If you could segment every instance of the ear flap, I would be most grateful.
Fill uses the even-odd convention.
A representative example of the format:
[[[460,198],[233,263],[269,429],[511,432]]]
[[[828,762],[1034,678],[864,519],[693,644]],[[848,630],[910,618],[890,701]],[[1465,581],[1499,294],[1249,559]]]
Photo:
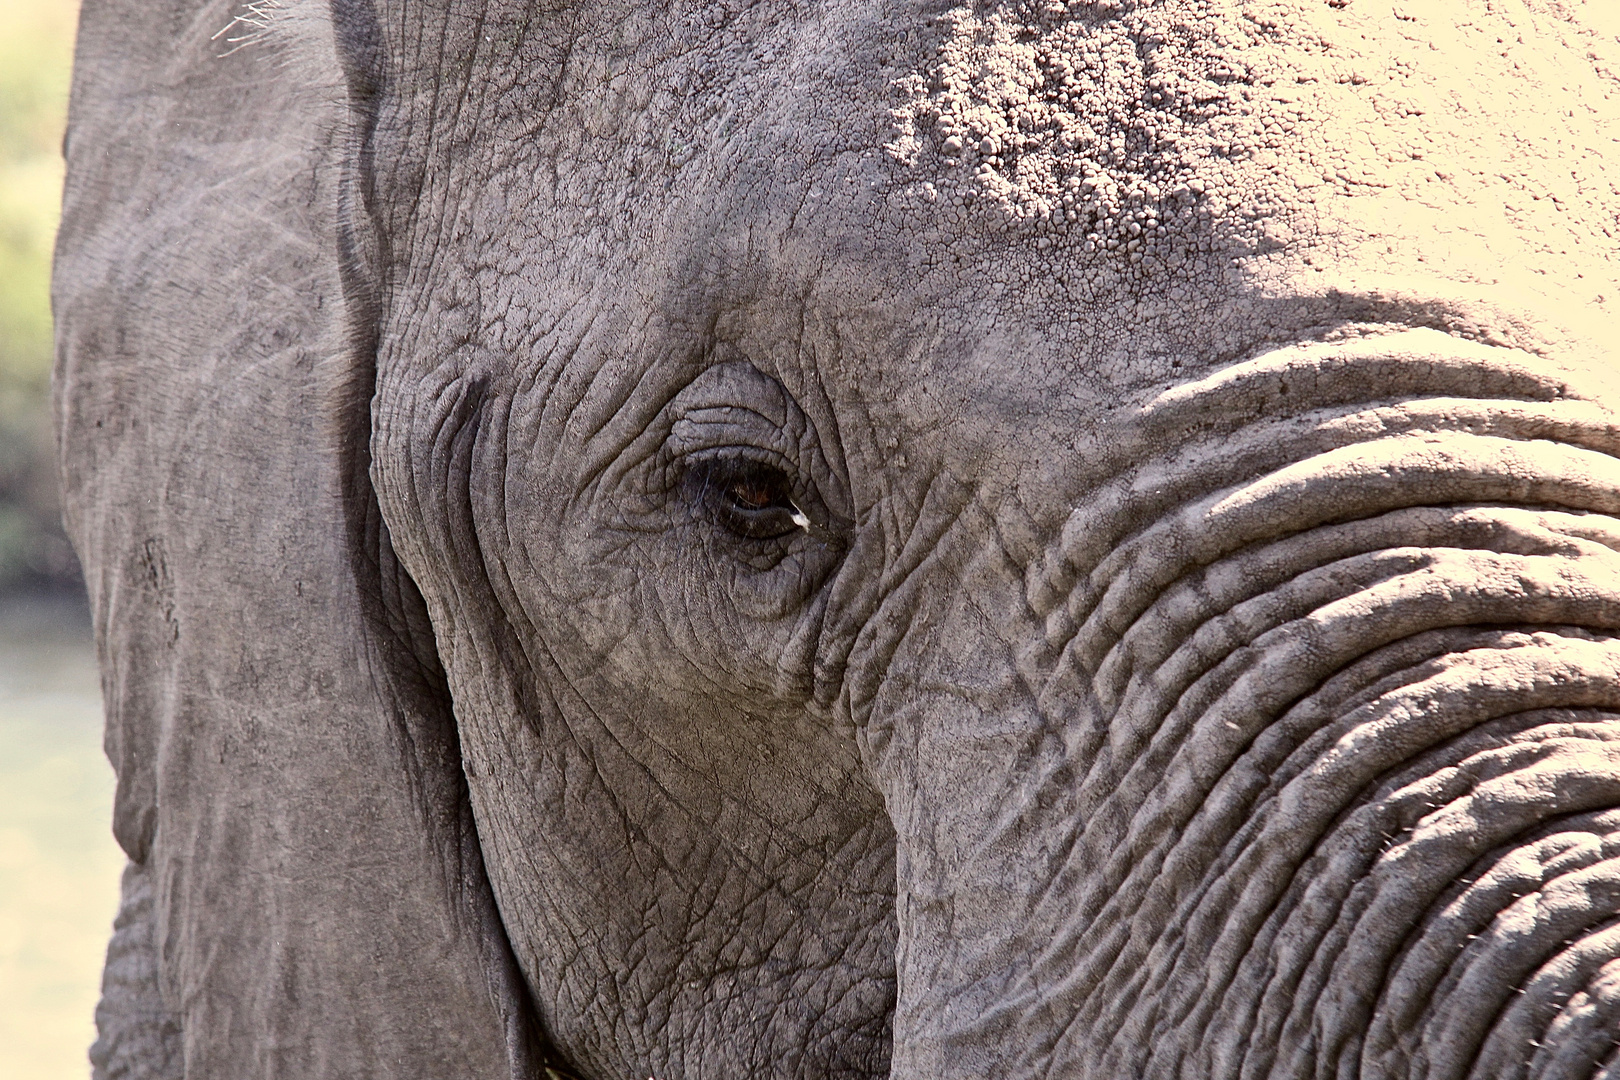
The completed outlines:
[[[494,907],[467,798],[453,719],[419,595],[395,562],[365,477],[370,372],[363,297],[340,273],[339,180],[351,152],[351,104],[322,7],[296,8],[279,27],[267,2],[240,8],[225,0],[86,0],[81,17],[54,297],[59,325],[57,403],[68,522],[89,580],[107,711],[106,746],[118,776],[114,831],[132,861],[98,1015],[98,1076],[533,1078],[543,1073],[537,1025]]]

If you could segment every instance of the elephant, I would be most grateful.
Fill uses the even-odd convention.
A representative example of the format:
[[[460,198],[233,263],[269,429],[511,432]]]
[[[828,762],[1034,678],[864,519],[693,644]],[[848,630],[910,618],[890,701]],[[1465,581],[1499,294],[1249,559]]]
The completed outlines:
[[[91,594],[125,871],[90,1055],[98,1078],[384,1077],[1409,1078],[1620,1076],[1620,269],[1620,17],[1602,0],[430,0],[85,0],[77,49],[53,297],[59,332],[55,396],[67,520]]]

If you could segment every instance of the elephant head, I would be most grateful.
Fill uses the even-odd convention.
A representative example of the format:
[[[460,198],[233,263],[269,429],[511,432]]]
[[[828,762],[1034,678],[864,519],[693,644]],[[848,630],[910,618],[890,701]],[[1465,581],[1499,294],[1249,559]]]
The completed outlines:
[[[247,7],[169,2],[161,18],[96,0],[82,26],[57,277],[59,396],[70,519],[92,586],[119,786],[116,832],[131,858],[94,1053],[104,1075],[681,1077],[1574,1077],[1620,1070],[1620,398],[1610,314],[1620,293],[1620,24],[1598,0],[1133,0],[628,4],[358,0]]]

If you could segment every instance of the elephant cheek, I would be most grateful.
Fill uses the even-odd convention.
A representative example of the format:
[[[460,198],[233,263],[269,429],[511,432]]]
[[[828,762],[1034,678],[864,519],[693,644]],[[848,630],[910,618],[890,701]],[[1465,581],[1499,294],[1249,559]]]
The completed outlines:
[[[1571,379],[1524,355],[1411,331],[1368,341],[1281,350],[1162,396],[1114,440],[1123,464],[1076,506],[1062,535],[1034,564],[987,552],[963,573],[927,649],[896,645],[896,677],[877,696],[868,742],[900,836],[895,1076],[1589,1076],[1614,1054],[1620,1004],[1620,467],[1616,421]]]

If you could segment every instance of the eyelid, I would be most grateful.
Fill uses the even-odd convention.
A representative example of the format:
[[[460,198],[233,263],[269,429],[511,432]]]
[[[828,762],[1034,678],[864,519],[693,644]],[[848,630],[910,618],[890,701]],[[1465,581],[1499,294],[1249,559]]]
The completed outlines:
[[[750,409],[732,406],[696,408],[677,419],[670,429],[670,447],[678,455],[687,455],[704,450],[738,445],[739,436],[751,436],[748,441],[773,448],[779,447],[784,436],[782,429],[761,414]]]
[[[687,450],[677,458],[689,467],[731,461],[745,461],[778,469],[791,480],[797,476],[796,470],[784,455],[773,449],[752,444],[738,444],[733,441]]]

